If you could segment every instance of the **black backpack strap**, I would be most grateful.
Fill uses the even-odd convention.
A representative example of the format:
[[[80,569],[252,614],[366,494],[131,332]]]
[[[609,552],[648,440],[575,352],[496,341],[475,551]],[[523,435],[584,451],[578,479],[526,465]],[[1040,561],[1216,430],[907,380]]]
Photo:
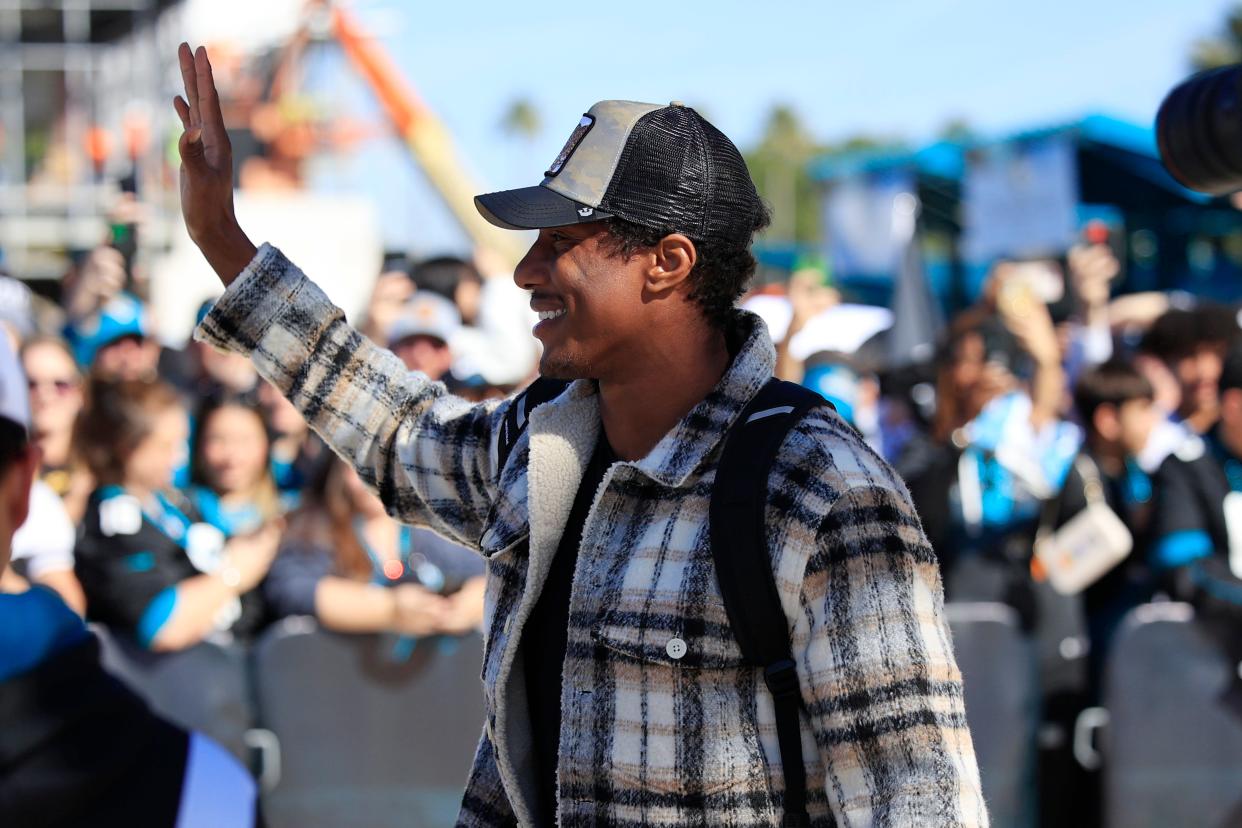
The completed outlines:
[[[776,725],[785,782],[783,827],[796,828],[810,824],[806,806],[807,793],[800,727],[801,698],[787,620],[779,598],[766,543],[765,518],[769,475],[778,450],[788,432],[812,407],[830,404],[815,392],[793,383],[773,379],[750,401],[728,433],[716,475],[710,506],[710,540],[717,576],[731,628],[746,660],[763,669],[765,681],[774,699]]]
[[[503,418],[498,443],[498,474],[503,470],[518,439],[527,426],[530,413],[537,407],[558,397],[570,385],[569,381],[540,377],[535,380],[513,400]]]

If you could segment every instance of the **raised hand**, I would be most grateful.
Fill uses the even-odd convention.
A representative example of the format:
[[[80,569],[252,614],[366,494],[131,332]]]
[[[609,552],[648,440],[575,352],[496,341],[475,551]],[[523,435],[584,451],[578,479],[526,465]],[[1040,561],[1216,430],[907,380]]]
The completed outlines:
[[[185,89],[185,97],[176,96],[173,103],[184,130],[179,142],[181,160],[180,185],[182,211],[189,235],[226,286],[239,274],[254,256],[256,249],[239,225],[234,214],[232,181],[233,177],[231,149],[206,49],[200,45],[193,53],[187,43],[182,43],[177,51]]]

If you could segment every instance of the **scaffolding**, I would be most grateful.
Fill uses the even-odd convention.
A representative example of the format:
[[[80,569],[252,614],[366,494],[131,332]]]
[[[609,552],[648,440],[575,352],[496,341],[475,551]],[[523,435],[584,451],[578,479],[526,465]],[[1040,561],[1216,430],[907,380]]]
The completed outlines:
[[[0,263],[10,274],[28,279],[59,278],[71,253],[96,246],[109,238],[109,217],[125,191],[139,191],[147,203],[167,200],[158,191],[170,189],[161,142],[166,79],[180,34],[179,0],[0,0]]]

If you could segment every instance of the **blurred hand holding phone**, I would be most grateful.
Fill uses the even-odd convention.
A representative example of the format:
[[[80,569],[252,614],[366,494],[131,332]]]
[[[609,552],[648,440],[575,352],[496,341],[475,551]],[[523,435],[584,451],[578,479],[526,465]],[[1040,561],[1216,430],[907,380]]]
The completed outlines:
[[[1069,272],[1074,292],[1083,305],[1089,308],[1095,308],[1106,304],[1110,299],[1112,283],[1120,272],[1120,262],[1110,246],[1105,243],[1090,243],[1075,245],[1069,252],[1067,258]]]
[[[1062,300],[1065,295],[1065,279],[1058,261],[1043,259],[1000,262],[993,272],[995,306],[1002,323],[1014,336],[1023,350],[1038,362],[1059,359],[1059,348],[1048,306]]]
[[[998,265],[995,276],[999,281],[997,298],[998,308],[1003,314],[1024,315],[1029,314],[1036,304],[1049,305],[1062,301],[1065,294],[1065,281],[1063,272],[1058,262],[1051,259],[1034,259],[1008,262]]]

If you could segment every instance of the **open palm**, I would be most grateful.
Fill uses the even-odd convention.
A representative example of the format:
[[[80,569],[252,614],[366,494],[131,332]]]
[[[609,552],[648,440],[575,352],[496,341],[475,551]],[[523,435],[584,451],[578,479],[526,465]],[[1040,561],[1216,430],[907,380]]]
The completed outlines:
[[[232,181],[233,177],[231,146],[226,130],[208,56],[203,46],[192,52],[187,43],[182,43],[177,51],[185,89],[185,97],[177,96],[173,105],[181,120],[184,131],[179,141],[181,206],[188,233],[226,285],[237,276],[254,255],[255,249],[240,227],[234,214]]]

